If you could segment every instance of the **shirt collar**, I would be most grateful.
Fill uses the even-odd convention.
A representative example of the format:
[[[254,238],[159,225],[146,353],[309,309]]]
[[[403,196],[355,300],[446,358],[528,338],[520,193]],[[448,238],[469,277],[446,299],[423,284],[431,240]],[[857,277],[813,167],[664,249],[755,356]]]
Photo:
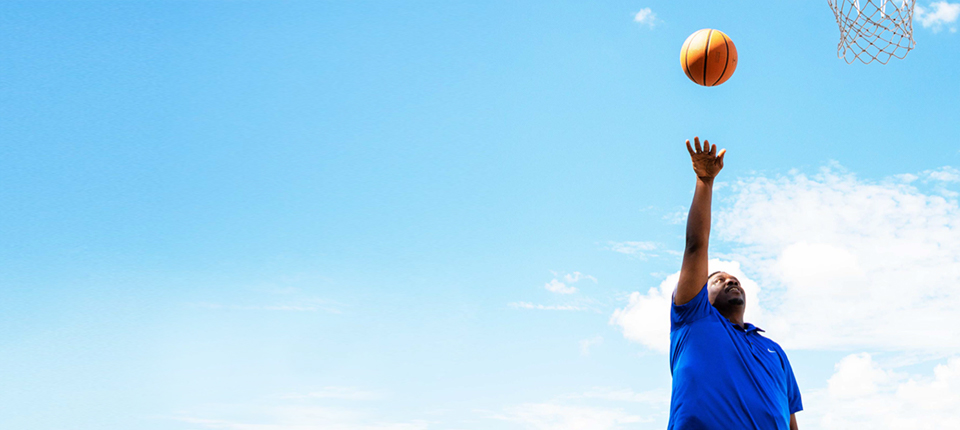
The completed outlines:
[[[750,323],[744,323],[745,327],[746,328],[741,328],[736,324],[728,321],[729,323],[738,329],[747,333],[749,333],[753,331],[760,332],[764,332],[766,331]]]

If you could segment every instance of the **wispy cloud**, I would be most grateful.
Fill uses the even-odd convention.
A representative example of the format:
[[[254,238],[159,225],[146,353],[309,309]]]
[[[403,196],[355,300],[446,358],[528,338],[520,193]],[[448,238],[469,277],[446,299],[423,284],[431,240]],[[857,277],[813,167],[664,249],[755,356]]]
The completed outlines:
[[[649,8],[644,8],[637,12],[634,16],[633,20],[641,25],[645,25],[652,29],[656,25],[657,19],[656,14]]]
[[[620,242],[610,241],[608,244],[610,250],[619,253],[634,256],[643,259],[650,257],[656,257],[657,255],[652,252],[658,249],[659,247],[658,243],[647,241],[626,241]]]
[[[924,171],[920,173],[920,177],[930,180],[951,183],[956,182],[960,182],[960,170],[957,169],[950,166],[945,166],[938,169]],[[959,3],[957,7],[960,7]]]
[[[594,276],[584,274],[576,271],[571,274],[564,274],[563,278],[566,282],[575,283],[581,280],[581,279],[586,280],[591,280],[596,284],[597,280]]]
[[[553,279],[544,284],[544,289],[554,294],[567,295],[573,294],[579,292],[578,288],[572,285],[584,281],[590,281],[597,284],[597,279],[593,276],[576,271],[569,273],[550,271],[553,275]],[[507,303],[509,307],[523,309],[551,310],[574,311],[590,310],[594,308],[582,305],[586,304],[588,305],[594,301],[586,297],[581,296],[572,301],[575,303],[559,304],[536,304],[524,301]]]
[[[924,7],[919,4],[915,5],[914,16],[921,24],[925,28],[931,28],[934,32],[938,32],[945,27],[949,28],[949,32],[956,32],[958,28],[954,25],[960,15],[960,3],[950,3],[946,1],[931,2],[928,7]]]
[[[685,223],[689,211],[689,207],[677,207],[674,211],[666,213],[663,217],[665,221],[671,224],[677,225]],[[715,191],[719,188],[715,185]]]
[[[577,271],[567,274],[552,272],[555,278],[545,284],[544,288],[548,291],[559,294],[572,294],[578,292],[577,288],[569,284],[573,284],[583,280],[592,280],[595,284],[598,280],[594,277]]]
[[[577,292],[579,290],[577,288],[572,286],[568,286],[563,282],[557,279],[554,279],[545,284],[545,289],[551,292],[559,294],[572,294]]]

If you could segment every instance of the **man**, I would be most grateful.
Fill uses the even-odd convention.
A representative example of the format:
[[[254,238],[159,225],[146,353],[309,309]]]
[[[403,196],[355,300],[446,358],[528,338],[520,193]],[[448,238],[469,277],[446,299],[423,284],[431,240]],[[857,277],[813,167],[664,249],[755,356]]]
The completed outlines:
[[[704,141],[701,149],[699,138],[694,137],[694,148],[686,141],[697,178],[695,192],[687,220],[686,243],[677,289],[674,293],[671,314],[671,338],[670,361],[673,380],[669,429],[684,430],[707,429],[728,430],[757,429],[798,430],[795,413],[802,410],[801,398],[792,369],[782,348],[775,342],[764,337],[760,328],[743,321],[746,296],[738,280],[726,272],[708,273],[708,241],[710,232],[712,188],[714,179],[722,168],[725,152]]]

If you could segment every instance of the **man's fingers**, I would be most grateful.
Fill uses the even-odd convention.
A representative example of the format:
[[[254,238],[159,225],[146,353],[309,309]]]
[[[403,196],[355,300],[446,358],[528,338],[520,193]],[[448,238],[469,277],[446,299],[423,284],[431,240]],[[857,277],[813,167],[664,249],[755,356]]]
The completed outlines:
[[[716,145],[712,145],[707,142],[709,141],[705,141],[705,149],[706,147],[709,151],[709,153],[711,156],[715,156],[716,152]]]
[[[726,149],[721,149],[718,154],[717,156],[721,167],[721,169],[723,165],[723,161],[726,151]]]
[[[696,151],[698,153],[702,152],[702,151],[699,139],[698,137],[695,137],[694,140]]]
[[[686,140],[686,146],[691,156],[693,156],[696,154],[691,146],[691,145],[689,140]]]

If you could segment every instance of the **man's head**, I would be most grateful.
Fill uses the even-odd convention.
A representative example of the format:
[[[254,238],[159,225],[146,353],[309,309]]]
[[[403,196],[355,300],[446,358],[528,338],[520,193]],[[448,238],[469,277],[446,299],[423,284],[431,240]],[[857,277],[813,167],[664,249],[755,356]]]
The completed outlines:
[[[745,308],[745,301],[746,297],[745,292],[737,278],[723,271],[718,271],[709,275],[707,280],[708,296],[710,303],[722,313],[720,314],[737,313],[742,314]]]

